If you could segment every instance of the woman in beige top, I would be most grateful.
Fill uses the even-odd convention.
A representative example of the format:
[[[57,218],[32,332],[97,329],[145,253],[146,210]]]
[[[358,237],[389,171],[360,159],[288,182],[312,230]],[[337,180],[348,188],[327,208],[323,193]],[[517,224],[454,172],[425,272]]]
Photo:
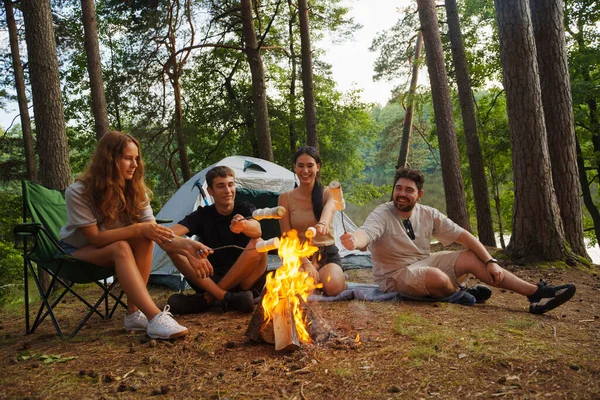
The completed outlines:
[[[329,296],[335,296],[347,288],[339,252],[335,244],[332,222],[336,209],[333,196],[328,188],[323,188],[320,178],[321,159],[316,148],[305,146],[298,149],[294,156],[294,171],[298,177],[300,183],[298,187],[279,196],[278,204],[288,210],[280,221],[281,233],[296,229],[301,239],[305,239],[304,234],[309,227],[314,227],[317,233],[311,242],[316,246],[320,249],[311,259],[304,258],[301,268],[312,276],[316,283],[323,283],[323,293]]]

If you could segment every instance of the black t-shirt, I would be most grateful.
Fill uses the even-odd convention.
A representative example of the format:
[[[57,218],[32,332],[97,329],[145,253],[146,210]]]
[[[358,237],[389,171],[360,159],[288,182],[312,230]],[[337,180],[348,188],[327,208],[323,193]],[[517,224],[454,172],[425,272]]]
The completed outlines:
[[[238,234],[231,232],[230,225],[234,215],[239,214],[245,217],[251,216],[256,207],[252,204],[246,201],[234,202],[234,208],[231,214],[227,215],[222,215],[217,212],[214,204],[206,207],[199,207],[193,212],[178,223],[189,229],[188,236],[197,235],[202,243],[209,247],[214,249],[218,247],[229,245],[235,245],[245,248],[251,239],[242,233]],[[224,273],[228,271],[242,253],[242,250],[235,248],[226,248],[219,250],[215,250],[213,254],[208,257],[208,259],[214,268],[220,270]]]

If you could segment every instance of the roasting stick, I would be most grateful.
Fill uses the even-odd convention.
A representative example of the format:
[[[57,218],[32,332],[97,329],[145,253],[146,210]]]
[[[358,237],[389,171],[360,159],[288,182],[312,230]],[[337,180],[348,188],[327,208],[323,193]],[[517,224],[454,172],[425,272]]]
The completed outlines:
[[[212,249],[214,251],[230,248],[234,248],[239,249],[243,251],[256,249],[258,252],[262,253],[277,249],[279,248],[280,241],[278,237],[273,237],[272,239],[259,241],[256,244],[255,248],[246,248],[236,245],[226,245],[217,247]],[[196,252],[201,255],[202,249]]]

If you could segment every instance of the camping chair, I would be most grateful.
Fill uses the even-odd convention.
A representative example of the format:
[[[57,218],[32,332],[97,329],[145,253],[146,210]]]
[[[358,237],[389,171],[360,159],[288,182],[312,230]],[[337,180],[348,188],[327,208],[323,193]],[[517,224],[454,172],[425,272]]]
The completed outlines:
[[[116,296],[111,292],[117,283],[116,277],[110,285],[107,279],[115,275],[115,269],[97,266],[77,259],[67,254],[58,244],[58,235],[60,228],[66,224],[67,217],[65,200],[63,193],[26,180],[22,182],[23,204],[23,223],[13,228],[16,235],[23,238],[25,316],[26,320],[26,334],[32,333],[49,315],[59,336],[73,338],[94,313],[105,319],[111,318],[118,305],[126,306],[121,300],[123,292]],[[69,335],[65,335],[56,317],[55,310],[63,298],[69,292],[87,306],[87,312],[79,324]],[[41,296],[41,303],[34,322],[30,325],[28,282],[30,272]],[[100,297],[92,304],[74,290],[75,284],[94,282],[102,291]],[[34,264],[51,276],[51,282],[47,290],[43,289]],[[109,296],[116,301],[109,310]],[[32,239],[32,246],[27,245]]]

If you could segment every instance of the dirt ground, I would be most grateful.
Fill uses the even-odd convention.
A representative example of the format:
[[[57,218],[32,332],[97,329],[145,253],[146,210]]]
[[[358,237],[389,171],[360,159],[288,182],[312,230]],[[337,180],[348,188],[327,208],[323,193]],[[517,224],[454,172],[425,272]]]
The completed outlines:
[[[329,323],[336,336],[322,345],[304,344],[296,353],[276,354],[273,345],[252,343],[243,335],[252,315],[212,311],[198,315],[177,317],[192,332],[186,338],[173,341],[150,341],[144,333],[125,333],[122,328],[124,310],[119,310],[113,319],[105,321],[93,316],[75,339],[63,341],[56,336],[48,320],[33,334],[24,336],[24,319],[21,308],[13,307],[0,310],[0,399],[121,399],[154,397],[186,399],[397,399],[461,398],[580,399],[600,398],[600,269],[527,268],[505,265],[507,269],[530,281],[547,280],[555,284],[570,281],[577,285],[577,293],[570,302],[544,315],[532,315],[527,312],[528,301],[520,295],[497,289],[487,303],[470,307],[440,303],[396,302],[373,303],[357,301],[311,304],[312,311]],[[371,270],[348,271],[351,282],[372,282]],[[171,290],[152,286],[151,293],[159,305],[165,304]],[[63,319],[82,310],[68,299],[63,305]],[[360,344],[353,343],[359,334]]]

